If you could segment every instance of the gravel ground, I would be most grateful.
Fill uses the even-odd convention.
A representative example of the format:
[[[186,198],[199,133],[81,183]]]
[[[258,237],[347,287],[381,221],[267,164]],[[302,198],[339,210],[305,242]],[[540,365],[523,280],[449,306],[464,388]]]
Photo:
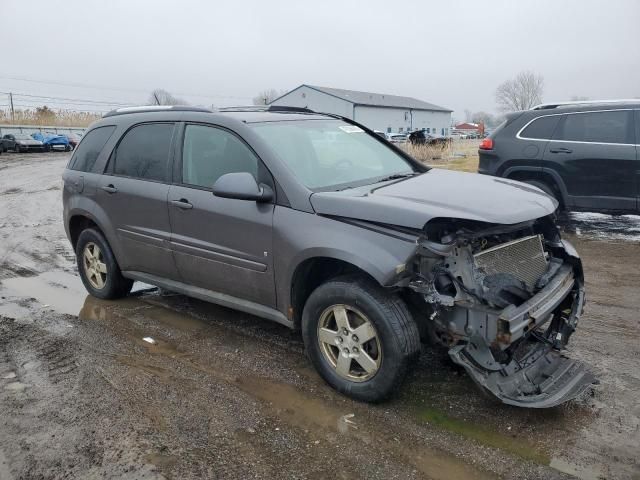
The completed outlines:
[[[81,284],[61,222],[60,177],[67,154],[0,155],[0,479],[234,478],[511,479],[640,479],[640,361],[639,288],[640,217],[628,216],[571,215],[564,220],[567,234],[583,257],[587,274],[588,304],[579,329],[571,340],[569,354],[589,364],[602,382],[589,397],[549,410],[533,411],[504,406],[482,396],[468,377],[449,362],[443,350],[426,350],[396,397],[381,405],[365,405],[342,397],[324,385],[305,359],[300,335],[277,324],[175,294],[136,285],[133,296],[109,303],[88,297]],[[153,337],[157,344],[146,343],[142,337]]]

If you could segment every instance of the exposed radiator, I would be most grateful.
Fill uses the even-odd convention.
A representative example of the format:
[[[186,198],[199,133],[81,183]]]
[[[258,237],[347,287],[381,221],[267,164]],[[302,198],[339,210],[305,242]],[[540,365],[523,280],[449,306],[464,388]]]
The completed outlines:
[[[526,284],[532,290],[539,278],[546,272],[548,262],[543,247],[541,235],[536,235],[508,242],[488,249],[474,255],[476,266],[487,275],[504,273],[511,274]]]

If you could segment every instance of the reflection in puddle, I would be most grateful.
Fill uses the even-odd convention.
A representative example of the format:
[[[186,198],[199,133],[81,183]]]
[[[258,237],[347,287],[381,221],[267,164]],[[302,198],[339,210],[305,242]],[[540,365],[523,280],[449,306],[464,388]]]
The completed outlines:
[[[564,230],[586,238],[605,239],[631,241],[640,241],[640,216],[636,215],[612,215],[589,212],[572,212],[562,215],[559,219],[559,223]]]

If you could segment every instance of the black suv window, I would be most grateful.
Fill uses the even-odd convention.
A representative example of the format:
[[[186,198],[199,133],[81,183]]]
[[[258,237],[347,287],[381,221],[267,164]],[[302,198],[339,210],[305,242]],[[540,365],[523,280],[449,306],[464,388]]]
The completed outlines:
[[[565,115],[554,136],[555,140],[575,141],[599,143],[633,143],[632,139],[632,120],[631,111],[604,111],[602,112],[574,113]]]
[[[207,188],[212,188],[217,179],[226,173],[241,172],[248,172],[257,178],[259,161],[253,152],[235,135],[223,129],[200,125],[186,125],[183,148],[182,177],[182,183]]]
[[[91,171],[102,149],[115,130],[115,126],[105,126],[96,128],[87,133],[77,147],[70,162],[70,169],[87,172]]]
[[[150,180],[166,182],[168,177],[168,168],[170,148],[174,127],[174,123],[154,123],[138,125],[128,131],[120,142],[112,156],[110,163],[109,170],[112,174]]]
[[[540,117],[532,121],[523,131],[520,135],[521,138],[536,139],[551,139],[560,117],[558,114],[553,116],[546,116]]]

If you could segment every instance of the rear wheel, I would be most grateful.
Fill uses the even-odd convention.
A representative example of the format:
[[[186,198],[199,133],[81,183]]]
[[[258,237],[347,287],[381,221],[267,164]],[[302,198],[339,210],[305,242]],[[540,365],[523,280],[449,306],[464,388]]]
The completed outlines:
[[[14,152],[16,153],[20,153],[21,151],[19,145],[16,143],[14,146]]]
[[[330,281],[320,286],[311,294],[304,307],[302,323],[302,331],[306,350],[314,366],[325,381],[338,391],[358,400],[373,402],[382,400],[391,395],[402,381],[412,359],[419,354],[420,346],[418,329],[405,304],[400,298],[384,289],[368,278],[360,276],[347,276]]]
[[[556,199],[559,203],[559,208],[561,208],[562,199],[556,189],[550,185],[546,182],[539,180],[524,180],[524,182],[534,186],[540,189],[548,195]]]
[[[112,251],[103,235],[97,229],[86,229],[79,236],[76,248],[76,254],[79,272],[84,285],[88,292],[93,296],[104,299],[112,299],[124,297],[129,293],[134,281],[123,277]]]

